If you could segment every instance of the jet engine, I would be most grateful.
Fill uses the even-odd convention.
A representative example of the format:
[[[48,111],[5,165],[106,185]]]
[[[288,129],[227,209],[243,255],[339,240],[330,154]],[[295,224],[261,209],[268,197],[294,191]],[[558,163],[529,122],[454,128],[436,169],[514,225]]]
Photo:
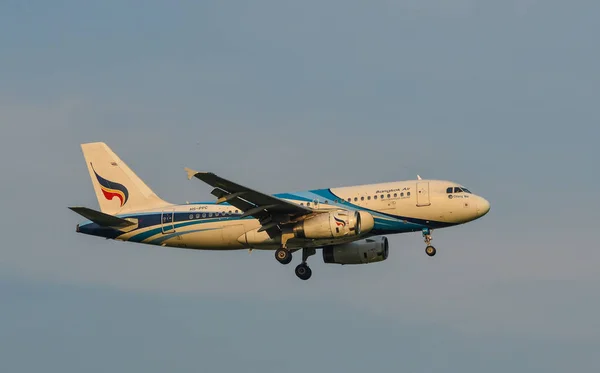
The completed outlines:
[[[327,246],[322,249],[324,263],[351,264],[363,264],[383,261],[387,259],[389,252],[389,247],[387,237],[377,237],[334,246]]]
[[[302,221],[293,226],[293,230],[295,237],[299,238],[316,239],[321,239],[338,238],[350,236],[356,236],[367,233],[373,229],[374,225],[374,218],[370,213],[363,211],[336,210],[335,211],[320,213],[312,217]]]

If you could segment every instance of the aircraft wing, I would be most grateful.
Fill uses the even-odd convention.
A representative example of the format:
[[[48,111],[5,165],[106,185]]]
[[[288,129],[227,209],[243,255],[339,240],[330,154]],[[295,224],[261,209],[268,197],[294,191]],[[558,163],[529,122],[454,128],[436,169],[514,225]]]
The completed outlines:
[[[296,218],[317,212],[308,207],[297,205],[267,194],[259,192],[223,178],[211,172],[200,172],[185,168],[189,179],[195,177],[214,187],[211,193],[217,197],[217,203],[228,203],[243,211],[242,217],[248,216],[252,216],[258,219],[262,225],[260,231],[276,228],[279,224],[286,223]]]

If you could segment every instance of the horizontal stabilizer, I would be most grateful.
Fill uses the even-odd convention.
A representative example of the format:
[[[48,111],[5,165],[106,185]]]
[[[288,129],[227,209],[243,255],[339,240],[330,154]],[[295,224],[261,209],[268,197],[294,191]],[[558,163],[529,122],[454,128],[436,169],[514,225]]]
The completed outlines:
[[[68,207],[73,211],[95,223],[101,226],[106,227],[121,228],[125,228],[136,224],[134,222],[101,212],[89,208],[83,207]]]

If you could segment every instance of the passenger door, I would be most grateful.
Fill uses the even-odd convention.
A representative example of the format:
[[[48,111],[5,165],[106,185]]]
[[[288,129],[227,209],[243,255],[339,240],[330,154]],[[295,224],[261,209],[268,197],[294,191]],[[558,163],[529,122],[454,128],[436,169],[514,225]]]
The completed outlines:
[[[430,203],[429,188],[429,182],[424,181],[422,182],[417,182],[417,206],[419,207],[428,206],[432,203]]]

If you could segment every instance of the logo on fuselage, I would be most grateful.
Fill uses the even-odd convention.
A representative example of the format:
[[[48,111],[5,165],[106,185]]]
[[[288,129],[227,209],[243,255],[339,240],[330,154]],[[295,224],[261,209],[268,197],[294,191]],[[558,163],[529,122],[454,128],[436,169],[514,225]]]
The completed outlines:
[[[122,184],[110,181],[100,176],[95,170],[91,162],[90,164],[99,183],[104,197],[108,200],[113,200],[116,196],[120,201],[120,205],[121,207],[127,202],[128,198],[128,189]]]

